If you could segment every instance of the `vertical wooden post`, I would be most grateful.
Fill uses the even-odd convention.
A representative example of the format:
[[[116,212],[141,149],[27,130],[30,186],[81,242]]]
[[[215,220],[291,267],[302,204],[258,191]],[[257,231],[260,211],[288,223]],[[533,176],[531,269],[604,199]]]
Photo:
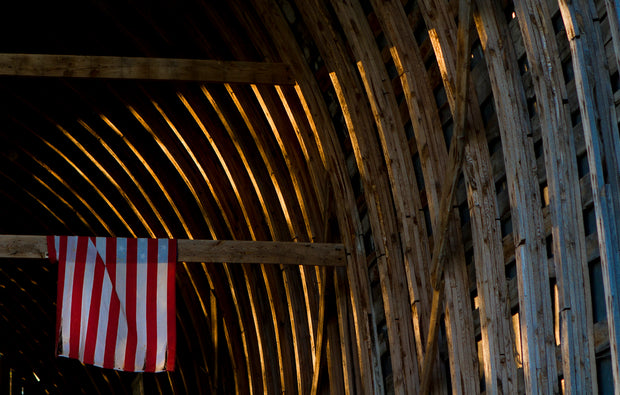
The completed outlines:
[[[548,312],[542,307],[549,303],[549,275],[546,264],[538,264],[547,260],[543,237],[540,233],[544,227],[535,156],[532,132],[522,80],[519,72],[517,58],[503,13],[497,2],[490,0],[477,0],[477,11],[474,15],[489,73],[502,142],[513,228],[513,236],[517,274],[521,326],[525,345],[523,359],[540,359],[546,348],[528,347],[528,341],[535,345],[537,341],[531,334],[534,328],[539,328],[541,333],[547,333],[554,328]],[[505,361],[515,368],[515,360]]]
[[[536,109],[540,121],[549,194],[552,229],[554,259],[562,321],[562,347],[563,375],[566,382],[579,373],[569,364],[573,361],[582,366],[590,366],[587,353],[588,325],[586,300],[588,296],[584,288],[588,285],[587,260],[580,193],[569,105],[556,39],[546,1],[528,0],[515,1],[515,10],[526,52],[536,98]],[[552,328],[521,325],[524,354],[524,373],[527,392],[542,392],[555,393],[559,392],[555,345]],[[550,301],[540,305],[530,314],[541,314],[543,322],[552,321]],[[548,298],[549,291],[539,296]]]
[[[617,70],[620,70],[620,1],[616,0],[605,0],[605,2],[607,13],[607,17],[612,37],[614,51],[615,55]]]
[[[620,301],[620,239],[618,233],[620,226],[620,145],[614,100],[608,78],[608,68],[605,64],[605,50],[601,45],[602,39],[596,16],[596,9],[591,1],[585,0],[566,1],[560,0],[560,10],[563,17],[571,51],[575,81],[587,152],[593,200],[595,209],[600,256],[602,266],[614,383],[620,385]],[[584,345],[591,349],[582,350],[577,339],[568,339],[576,342],[570,347],[583,354],[582,358],[589,357],[590,364],[585,366],[585,372],[575,378],[575,382],[571,383],[575,392],[592,385],[596,388],[594,355],[592,341]],[[613,32],[613,26],[618,27],[618,21],[609,20],[613,35],[619,32]],[[571,368],[579,374],[581,364]],[[591,324],[591,310],[587,316]],[[573,362],[587,363],[587,359]],[[589,309],[589,303],[584,308]],[[607,19],[614,17],[610,14]]]

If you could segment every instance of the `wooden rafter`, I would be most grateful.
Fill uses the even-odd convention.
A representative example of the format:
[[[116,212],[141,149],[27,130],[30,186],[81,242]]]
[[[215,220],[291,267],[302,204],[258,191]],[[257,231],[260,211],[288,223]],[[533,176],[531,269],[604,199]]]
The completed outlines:
[[[431,315],[425,356],[422,371],[420,393],[429,393],[430,380],[435,351],[437,344],[437,335],[439,324],[439,319],[443,296],[441,279],[443,272],[448,227],[451,214],[453,210],[451,208],[463,159],[466,139],[465,120],[469,74],[470,35],[469,30],[472,17],[472,7],[471,0],[461,0],[459,7],[459,21],[457,37],[457,49],[456,110],[454,116],[454,133],[451,141],[448,166],[440,200],[437,238],[434,244],[431,267],[431,281],[433,288],[433,296],[431,310]]]
[[[87,78],[166,80],[177,80],[222,83],[236,83],[282,85],[295,85],[295,79],[290,67],[283,63],[271,63],[259,62],[161,58],[130,57],[35,54],[21,54],[1,53],[0,58],[0,75],[44,77],[64,77]]]
[[[178,261],[185,262],[215,262],[281,264],[327,266],[346,266],[346,259],[343,244],[264,241],[211,240],[196,240],[178,239]],[[0,258],[47,258],[47,245],[46,236],[20,235],[1,235],[0,240]]]

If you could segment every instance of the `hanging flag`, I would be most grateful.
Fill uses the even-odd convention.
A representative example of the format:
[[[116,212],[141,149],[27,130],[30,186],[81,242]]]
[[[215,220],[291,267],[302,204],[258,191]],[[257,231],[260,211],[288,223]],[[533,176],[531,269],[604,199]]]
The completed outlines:
[[[77,359],[84,363],[118,370],[140,372],[174,371],[176,342],[175,277],[176,251],[176,240],[59,236],[48,236],[48,253],[50,260],[58,262],[57,325],[57,355]]]

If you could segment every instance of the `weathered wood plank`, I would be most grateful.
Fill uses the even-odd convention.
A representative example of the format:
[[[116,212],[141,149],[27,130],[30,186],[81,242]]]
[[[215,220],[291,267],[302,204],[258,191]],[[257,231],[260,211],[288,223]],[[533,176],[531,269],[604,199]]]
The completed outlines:
[[[438,291],[444,286],[442,282],[445,260],[445,250],[449,242],[448,229],[450,219],[454,211],[451,207],[453,202],[457,183],[460,174],[464,156],[467,133],[465,126],[469,89],[468,84],[470,76],[469,57],[471,44],[470,39],[470,28],[472,13],[472,5],[470,0],[461,0],[459,4],[459,23],[457,33],[456,50],[456,65],[451,80],[444,77],[444,86],[447,80],[456,86],[452,89],[446,86],[448,96],[452,95],[454,131],[451,141],[447,167],[443,178],[444,182],[439,197],[439,208],[434,226],[434,242],[431,266],[431,283],[434,289],[429,332],[424,363],[422,370],[421,393],[428,393],[430,382],[432,363],[435,358],[439,323],[439,309],[441,308],[443,292]],[[442,70],[442,75],[447,75],[448,65],[449,60],[444,58],[444,64]],[[456,370],[452,369],[452,380],[459,379]],[[469,389],[479,393],[477,386]],[[443,51],[450,51],[445,47]],[[448,21],[439,21],[440,24]]]
[[[457,37],[457,60],[455,82],[456,86],[455,93],[454,132],[451,142],[447,167],[443,178],[444,182],[441,192],[438,214],[439,218],[436,223],[437,228],[433,250],[433,260],[431,264],[431,283],[434,289],[439,289],[446,257],[447,231],[450,218],[453,211],[449,208],[453,205],[455,192],[462,165],[464,159],[465,147],[467,139],[467,131],[465,127],[466,113],[466,108],[468,101],[469,59],[470,45],[469,25],[471,20],[472,10],[471,0],[460,0],[463,11],[459,10],[459,18],[468,17],[464,20],[460,19]]]
[[[326,345],[327,341],[324,337],[324,334],[326,326],[325,321],[326,299],[326,287],[328,280],[328,274],[324,266],[321,270],[321,281],[319,291],[320,299],[319,299],[318,322],[316,338],[316,342],[312,383],[310,394],[312,395],[316,395],[318,392],[322,369],[321,368],[323,350]]]
[[[525,95],[514,49],[502,11],[496,2],[485,0],[478,0],[477,12],[474,16],[484,52],[493,91],[496,111],[503,145],[503,153],[513,227],[513,237],[517,271],[523,357],[527,369],[528,361],[541,357],[537,352],[538,348],[529,346],[545,340],[537,337],[537,333],[547,333],[542,328],[553,329],[553,322],[539,315],[539,312],[550,314],[544,307],[548,306],[549,284],[547,266],[536,263],[546,261],[546,252],[543,238],[539,235],[544,226],[536,167],[531,164],[536,164],[531,128]],[[505,383],[514,387],[509,392],[516,392],[517,381],[513,375],[511,383]],[[516,364],[514,359],[508,362],[514,370]],[[507,300],[504,306],[508,306]]]
[[[587,328],[588,322],[586,311],[587,263],[581,206],[574,142],[570,131],[572,127],[570,116],[569,102],[564,81],[556,37],[551,22],[551,18],[546,1],[522,0],[515,2],[515,9],[526,52],[536,99],[536,110],[541,125],[551,213],[553,249],[558,284],[559,300],[563,323],[562,334],[566,344],[563,360],[570,359],[576,361],[585,354],[571,348],[579,337],[588,340]],[[557,369],[554,355],[553,332],[549,331],[536,343],[532,343],[528,346],[536,348],[541,358],[524,359],[526,390],[530,392],[558,392]],[[571,378],[571,372],[567,370],[569,362],[564,360],[564,378]],[[583,360],[581,366],[589,366],[590,361]]]
[[[609,25],[612,38],[613,47],[615,55],[616,67],[617,70],[620,70],[620,3],[616,0],[605,0],[605,4],[607,12],[607,18]]]
[[[376,1],[372,0],[372,4],[378,20],[382,27],[384,33],[391,44],[384,49],[394,61],[405,99],[401,105],[403,120],[410,119],[415,136],[409,143],[410,153],[419,155],[424,181],[426,196],[431,218],[438,218],[440,196],[447,158],[447,152],[441,128],[441,124],[429,77],[419,48],[400,1]],[[414,298],[411,302],[414,307],[414,325],[418,325],[416,336],[419,365],[423,365],[428,330],[427,323],[431,321],[431,303],[429,267],[431,260],[430,250],[425,249],[418,252],[411,268],[413,272],[409,281],[416,284],[417,293],[413,293],[409,296]],[[451,251],[450,264],[465,266],[465,258],[456,218],[450,225],[448,237],[455,240],[456,249]],[[439,356],[435,355],[435,362],[431,380],[433,393],[444,393],[449,390],[443,369],[438,362]],[[463,338],[467,336],[456,335]]]
[[[489,338],[489,344],[494,341],[498,348],[497,354],[511,347],[510,318],[503,304],[507,292],[505,278],[501,269],[503,261],[499,223],[497,219],[497,206],[484,124],[478,106],[473,104],[478,103],[475,90],[470,88],[471,101],[467,115],[471,129],[469,133],[469,142],[466,148],[466,161],[464,165],[464,171],[474,243],[474,260],[476,267],[476,280],[478,287],[478,293],[484,300],[486,310],[489,314],[486,319],[496,325],[496,330]],[[442,2],[421,1],[420,6],[429,30],[430,40],[433,45],[450,107],[454,112],[456,105],[456,46],[453,39],[457,35],[453,15]],[[453,290],[446,284],[446,295]],[[450,342],[460,344],[461,337]],[[478,391],[476,382],[469,384]],[[468,381],[475,374],[471,374],[466,376]],[[463,322],[458,323],[462,326],[467,325]],[[499,371],[506,372],[502,366]]]
[[[216,262],[239,263],[258,263],[304,265],[331,266],[346,266],[344,246],[340,244],[257,241],[217,240],[195,240],[179,239],[178,244],[178,262]],[[0,258],[47,258],[47,247],[46,236],[19,235],[0,235]]]
[[[399,235],[405,260],[386,249],[390,263],[389,276],[382,276],[382,284],[385,280],[392,281],[393,297],[399,298],[398,289],[402,280],[405,276],[410,279],[408,286],[414,293],[409,295],[414,300],[424,300],[428,304],[428,296],[422,299],[421,293],[427,291],[418,287],[425,275],[424,271],[412,275],[417,258],[412,252],[425,247],[425,235],[421,234],[422,222],[416,219],[421,208],[414,171],[403,126],[393,87],[366,18],[359,6],[346,2],[334,2],[333,5],[354,56],[357,61],[357,68],[374,117],[384,156],[384,165],[387,169],[390,180],[390,187],[399,224]],[[389,302],[398,309],[393,312],[386,306],[386,316],[389,330],[389,319],[395,316],[400,334],[394,332],[400,339],[403,349],[400,356],[403,366],[402,370],[394,366],[394,357],[392,357],[395,392],[400,391],[399,384],[408,391],[417,392],[417,361],[413,360],[415,339],[405,338],[405,331],[411,320],[411,305],[406,305],[402,299]],[[408,323],[403,322],[399,317],[408,316]],[[421,340],[419,327],[416,336]],[[389,352],[393,353],[391,344]],[[404,26],[408,25],[403,18]],[[422,355],[421,349],[417,354]],[[406,366],[410,363],[413,368]],[[411,368],[415,373],[410,373]],[[401,379],[401,373],[405,378]]]
[[[606,58],[595,8],[591,2],[582,0],[572,1],[560,0],[559,5],[564,22],[572,56],[575,83],[582,119],[597,226],[600,253],[603,272],[603,280],[610,338],[610,346],[614,383],[620,383],[620,354],[618,348],[620,344],[620,307],[617,296],[620,291],[620,257],[618,231],[620,216],[618,198],[620,191],[620,143],[618,139],[618,122],[616,118],[612,92],[608,78],[608,68],[605,63]],[[586,365],[591,375],[584,378],[591,380],[596,393],[594,357],[592,342],[581,345],[577,339],[571,339],[577,356],[584,354],[590,358],[590,365]],[[589,387],[589,381],[575,381],[572,385],[576,392]],[[576,369],[586,361],[570,361],[578,364]],[[588,345],[590,349],[579,349]],[[590,319],[592,313],[586,314]]]
[[[334,277],[333,281],[335,290],[336,309],[337,321],[337,327],[339,338],[340,349],[343,386],[346,394],[357,393],[356,388],[361,388],[361,376],[353,372],[359,372],[360,368],[354,366],[357,362],[358,358],[354,355],[356,348],[354,343],[355,337],[350,322],[353,320],[349,317],[352,315],[349,305],[349,297],[350,293],[347,289],[347,285],[346,272],[344,268],[336,268],[334,271]],[[334,354],[339,350],[332,348]],[[330,372],[330,383],[332,381]]]
[[[295,85],[295,79],[289,65],[282,63],[270,63],[190,59],[148,58],[101,56],[59,55],[43,54],[22,54],[0,53],[0,75],[45,77],[132,79],[191,81],[255,84],[284,85]]]

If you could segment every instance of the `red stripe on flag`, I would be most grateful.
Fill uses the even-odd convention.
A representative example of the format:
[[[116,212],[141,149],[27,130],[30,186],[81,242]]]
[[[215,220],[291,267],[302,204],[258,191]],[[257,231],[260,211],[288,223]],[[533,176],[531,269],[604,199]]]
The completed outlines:
[[[144,371],[149,372],[154,372],[156,365],[157,343],[157,291],[158,293],[157,285],[158,243],[158,239],[148,239],[147,271],[146,304],[146,324],[147,340],[145,360]]]
[[[137,262],[137,239],[127,239],[127,254],[126,277],[126,314],[128,330],[127,341],[124,365],[123,369],[135,371],[135,358],[137,343],[136,305]]]
[[[117,247],[116,238],[106,238],[106,260],[105,264],[107,273],[112,284],[112,291],[108,321],[106,342],[105,345],[104,361],[103,368],[114,368],[115,362],[115,353],[118,330],[118,324],[120,312],[120,303],[116,287],[116,265]]]
[[[55,245],[55,236],[47,236],[46,240],[47,242],[48,254],[48,258],[50,261],[50,263],[54,263],[58,262],[58,257]]]
[[[84,276],[87,254],[88,238],[78,238],[77,245],[75,268],[73,283],[73,290],[71,304],[70,333],[70,348],[68,356],[71,358],[75,358],[79,359],[79,352],[81,321],[81,310]]]
[[[61,256],[66,258],[66,249],[67,237],[59,237],[59,249],[58,254],[55,247],[55,236],[47,236],[48,252],[48,257],[53,262],[58,262],[57,298],[56,307],[56,340],[55,349],[58,353],[60,341],[61,323],[61,316],[62,310],[64,289],[65,273],[66,259],[60,259]]]
[[[176,297],[175,292],[175,278],[177,254],[177,240],[169,240],[168,251],[168,267],[167,292],[167,313],[168,317],[167,328],[168,336],[167,359],[165,369],[169,371],[173,371],[175,366],[176,344],[176,306],[175,301]]]
[[[84,363],[90,364],[94,364],[94,357],[97,340],[98,325],[101,306],[101,300],[104,276],[104,264],[102,258],[97,251],[94,263],[89,263],[95,265],[94,270],[94,275],[89,316],[86,331],[86,335],[84,351]],[[96,244],[95,239],[93,236],[89,241],[91,248],[96,249]]]

